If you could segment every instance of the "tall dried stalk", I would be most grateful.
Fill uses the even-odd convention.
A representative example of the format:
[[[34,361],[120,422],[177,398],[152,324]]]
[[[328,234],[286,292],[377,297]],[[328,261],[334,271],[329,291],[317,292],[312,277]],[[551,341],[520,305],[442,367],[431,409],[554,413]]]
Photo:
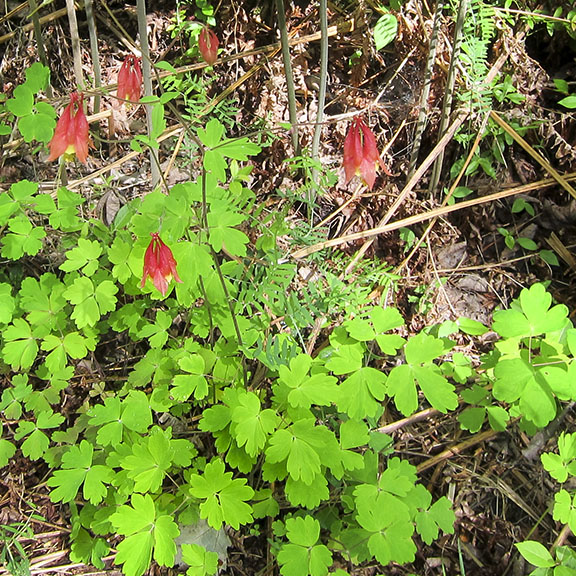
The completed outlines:
[[[276,7],[281,43],[281,48],[286,81],[289,110],[289,118],[291,126],[291,133],[294,152],[297,157],[301,153],[300,149],[298,127],[297,118],[295,88],[291,63],[290,50],[285,14],[285,6],[283,0],[276,0]]]
[[[321,38],[320,69],[318,103],[318,108],[311,150],[311,157],[313,161],[318,159],[320,141],[324,116],[324,111],[326,96],[328,57],[328,36],[327,13],[327,0],[320,0],[319,5],[319,14]],[[317,190],[319,183],[319,177],[318,170],[314,168],[312,173],[313,183]],[[315,199],[315,190],[311,188],[308,200],[312,203]]]
[[[66,0],[66,6],[70,29],[75,74],[77,87],[81,90],[84,88],[84,83],[82,66],[82,62],[80,42],[74,0]]]
[[[38,56],[40,61],[44,66],[49,67],[42,35],[40,20],[38,14],[38,8],[36,0],[28,0],[28,5],[30,9],[29,17],[31,18],[33,25],[35,39],[37,44]],[[51,87],[49,80],[46,92],[49,98],[53,97]]]
[[[440,27],[440,19],[444,4],[443,0],[438,0],[434,16],[432,32],[431,32],[428,56],[427,60],[424,80],[419,107],[419,114],[415,131],[410,159],[408,175],[408,181],[415,171],[421,144],[422,135],[427,124],[428,112],[428,102],[432,80],[432,74],[436,57],[438,35]]]
[[[95,114],[99,112],[100,108],[100,95],[98,90],[102,85],[101,69],[99,55],[98,40],[93,8],[93,4],[92,0],[85,0],[85,10],[87,19],[91,49],[91,53],[94,76],[94,85],[97,93],[94,99],[93,110]]]
[[[459,57],[462,40],[462,34],[465,18],[469,3],[469,0],[460,0],[458,14],[454,32],[453,48],[447,77],[445,93],[443,104],[441,121],[439,131],[439,137],[441,139],[449,123],[457,71],[457,65]],[[443,164],[444,154],[444,150],[442,150],[433,167],[429,188],[430,193],[433,195],[437,187],[440,177]]]
[[[153,96],[153,90],[152,85],[150,52],[149,48],[145,0],[137,0],[137,10],[138,26],[140,41],[140,45],[142,56],[142,67],[144,90],[145,96]],[[159,184],[161,176],[157,151],[151,147],[149,149],[151,169],[151,182],[153,189]],[[153,128],[152,123],[152,107],[149,103],[145,105],[147,124],[147,133],[150,138]]]

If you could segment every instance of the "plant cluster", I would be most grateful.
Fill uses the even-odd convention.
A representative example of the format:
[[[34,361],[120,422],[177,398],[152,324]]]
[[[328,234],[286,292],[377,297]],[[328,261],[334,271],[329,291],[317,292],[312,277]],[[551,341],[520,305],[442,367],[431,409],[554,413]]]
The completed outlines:
[[[0,467],[8,466],[15,453],[46,466],[51,501],[69,506],[72,521],[71,559],[101,568],[112,544],[116,562],[127,576],[142,576],[152,563],[173,567],[179,551],[190,576],[216,574],[219,555],[194,541],[176,545],[184,527],[205,521],[214,532],[229,527],[261,534],[267,521],[272,526],[271,547],[281,575],[295,576],[343,575],[366,562],[405,564],[414,561],[418,542],[429,544],[454,530],[455,516],[447,496],[434,497],[418,480],[416,466],[394,454],[394,440],[380,430],[387,407],[407,417],[426,405],[444,413],[457,413],[462,428],[474,433],[486,425],[503,431],[512,420],[531,433],[553,422],[565,402],[575,401],[576,333],[565,305],[555,305],[541,283],[523,290],[510,309],[496,312],[491,328],[500,338],[477,364],[456,349],[456,338],[481,335],[489,328],[467,318],[428,327],[409,337],[403,337],[404,319],[395,308],[369,304],[368,292],[352,289],[334,277],[313,281],[299,293],[294,287],[296,264],[283,262],[275,240],[284,230],[283,218],[265,217],[250,189],[251,160],[262,148],[246,137],[227,138],[225,125],[214,117],[203,126],[188,128],[201,157],[200,175],[170,188],[166,194],[156,190],[123,206],[110,227],[91,216],[84,197],[62,185],[51,194],[25,179],[0,193],[1,256],[12,264],[0,272],[0,362],[9,378],[0,398]],[[34,97],[46,87],[47,71],[38,64],[4,105],[27,142],[52,143],[51,157],[72,152],[85,160],[82,96],[74,95],[57,126],[53,110]],[[348,180],[357,174],[372,188],[379,159],[374,135],[361,119],[357,119],[346,138],[344,164]],[[562,436],[559,456],[542,458],[544,465],[560,483],[574,473],[574,438]],[[320,349],[307,353],[302,334],[320,316],[343,318]],[[153,146],[165,127],[164,107],[175,94],[169,91],[154,103],[152,134],[134,137],[132,147]],[[555,518],[574,524],[574,495],[563,489],[556,498]],[[128,61],[121,90],[125,99],[136,100],[137,61]],[[198,47],[207,61],[214,58],[217,44],[206,30]],[[70,388],[79,402],[71,411],[62,401]],[[124,364],[116,379],[98,366]],[[43,271],[32,274],[24,264],[33,261]],[[537,549],[527,542],[522,553]],[[258,238],[249,254],[250,238]]]
[[[531,540],[515,544],[522,556],[537,569],[530,573],[534,576],[576,576],[576,552],[568,546],[564,545],[556,547],[552,554],[541,543]],[[576,433],[561,433],[557,441],[558,453],[545,453],[541,455],[541,461],[543,466],[556,481],[563,485],[568,486],[567,482],[576,477]],[[553,508],[553,518],[569,527],[572,533],[576,533],[576,492],[573,488],[569,490],[563,487],[556,493]]]

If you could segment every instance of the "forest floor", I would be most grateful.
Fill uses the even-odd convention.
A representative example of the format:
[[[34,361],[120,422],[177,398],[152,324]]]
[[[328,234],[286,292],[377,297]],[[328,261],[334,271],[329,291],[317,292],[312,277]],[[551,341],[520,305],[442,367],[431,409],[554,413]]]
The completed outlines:
[[[378,53],[370,35],[379,14],[363,4],[332,3],[329,8],[330,48],[328,93],[319,156],[322,166],[337,176],[318,199],[312,212],[302,200],[310,192],[301,173],[286,162],[296,156],[289,135],[273,132],[288,121],[287,89],[271,2],[223,2],[218,5],[215,28],[223,48],[213,72],[200,69],[206,101],[226,93],[218,108],[219,117],[228,120],[232,136],[259,132],[269,144],[255,160],[250,186],[265,209],[287,214],[286,255],[299,258],[301,286],[327,262],[350,283],[372,283],[372,299],[382,298],[403,312],[408,332],[463,316],[489,324],[494,309],[507,307],[523,287],[544,280],[556,300],[576,311],[575,262],[569,254],[576,240],[576,204],[535,158],[494,128],[480,140],[478,156],[485,164],[460,178],[458,189],[484,201],[445,213],[446,189],[455,178],[454,166],[467,154],[454,137],[441,144],[445,160],[439,183],[430,191],[431,169],[415,176],[410,161],[433,19],[421,0],[408,0],[396,14],[399,24],[396,40]],[[460,429],[453,416],[433,413],[421,421],[414,420],[393,432],[397,451],[418,467],[420,480],[434,494],[451,496],[457,518],[455,532],[420,550],[414,566],[382,568],[372,564],[354,574],[444,574],[488,575],[523,574],[525,569],[512,544],[529,537],[552,545],[561,532],[548,511],[555,487],[540,465],[539,454],[558,430],[532,438],[515,429],[500,433],[490,430],[473,436]],[[527,128],[525,137],[555,169],[569,177],[576,168],[576,120],[559,105],[553,78],[576,82],[576,44],[562,28],[550,35],[544,22],[529,28],[524,20],[510,15],[516,24],[497,26],[487,54],[486,71],[498,66],[499,82],[510,81],[508,99],[491,86],[479,87],[497,112]],[[0,539],[11,524],[28,523],[20,541],[30,561],[30,574],[97,574],[93,569],[67,560],[69,524],[65,507],[49,501],[45,468],[18,456],[0,475]],[[125,200],[150,191],[148,156],[129,153],[129,135],[146,124],[142,105],[129,109],[104,96],[114,114],[108,134],[100,133],[87,165],[76,164],[69,171],[69,183],[89,199],[94,214],[109,223]],[[292,65],[297,97],[298,130],[302,148],[310,148],[317,111],[319,66],[318,17],[316,3],[288,3],[287,28],[292,40]],[[372,192],[355,181],[346,184],[342,164],[343,144],[352,114],[365,109],[365,117],[377,137],[389,174],[381,169]],[[96,7],[104,86],[112,86],[131,39],[137,37],[135,6],[110,1],[111,16],[98,1]],[[23,71],[37,59],[34,37],[22,12],[0,22],[0,80],[8,97],[23,79]],[[424,134],[414,168],[418,168],[436,146],[450,58],[454,18],[445,16],[441,21]],[[170,2],[149,6],[149,31],[155,61],[165,60],[176,67],[191,65],[185,25],[175,26],[177,10]],[[43,30],[55,98],[64,100],[75,84],[66,14],[45,20]],[[0,188],[27,177],[49,188],[57,178],[57,166],[22,145],[2,147]],[[266,542],[233,533],[226,574],[264,574]],[[160,146],[160,163],[168,187],[187,179],[194,168],[167,153],[174,139]],[[468,110],[459,129],[470,145],[483,132],[489,111]],[[83,12],[78,12],[85,75],[92,76],[91,60]],[[471,355],[479,356],[492,335],[458,342]],[[467,70],[459,69],[456,92],[471,90]],[[362,234],[378,226],[412,217],[411,221],[376,234]],[[555,251],[560,264],[553,266],[539,256],[540,249]],[[327,331],[310,329],[310,347],[324,339]],[[574,429],[575,415],[567,411],[559,429]],[[41,17],[53,14],[64,4],[56,2],[40,10]],[[485,198],[526,185],[525,192]],[[530,239],[538,248],[528,251],[517,238]],[[518,198],[531,208],[517,210]],[[332,250],[325,248],[325,240],[334,240]]]

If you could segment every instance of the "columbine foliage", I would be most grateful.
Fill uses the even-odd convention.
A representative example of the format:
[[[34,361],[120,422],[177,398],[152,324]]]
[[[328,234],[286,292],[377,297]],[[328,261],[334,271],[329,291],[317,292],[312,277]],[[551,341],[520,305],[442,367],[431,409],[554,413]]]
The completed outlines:
[[[32,276],[0,276],[0,358],[13,373],[0,398],[0,466],[6,466],[17,450],[32,461],[43,460],[51,471],[47,483],[52,501],[69,504],[72,518],[71,559],[102,567],[109,536],[121,536],[115,561],[127,576],[142,576],[153,560],[162,566],[174,566],[179,527],[205,519],[211,527],[258,530],[260,519],[274,520],[274,549],[281,574],[322,576],[331,570],[336,551],[355,565],[376,561],[382,564],[412,562],[419,539],[428,544],[453,529],[454,515],[447,497],[435,498],[418,481],[416,467],[393,455],[393,439],[378,431],[386,402],[407,416],[428,405],[447,413],[464,404],[460,422],[474,432],[486,423],[500,430],[515,416],[528,431],[547,425],[564,402],[574,401],[576,334],[564,306],[552,306],[551,297],[540,284],[524,290],[510,309],[496,313],[492,328],[501,338],[478,366],[454,349],[453,333],[480,335],[487,327],[465,319],[425,330],[407,339],[398,334],[405,322],[397,310],[369,304],[371,290],[353,290],[335,278],[311,282],[301,293],[295,289],[296,264],[279,262],[276,235],[286,233],[284,222],[272,217],[261,231],[255,228],[255,195],[249,188],[250,160],[261,148],[247,138],[227,138],[224,125],[213,119],[196,131],[204,168],[198,178],[133,200],[121,209],[111,227],[82,215],[83,196],[62,186],[53,198],[25,179],[0,194],[0,223],[6,230],[0,241],[2,256],[10,260],[62,253],[58,268]],[[160,291],[141,281],[152,269],[144,270],[151,234],[160,231],[179,275]],[[333,313],[344,317],[318,353],[308,354],[298,337],[319,316]],[[92,361],[126,352],[118,379],[103,378],[88,389],[79,381]],[[181,550],[190,574],[213,574],[218,567],[214,553],[192,544]],[[574,440],[565,436],[557,456],[543,462],[558,481],[574,473]],[[567,523],[575,523],[573,494],[560,491],[554,514]],[[58,411],[67,387],[73,387],[82,404],[74,414]],[[247,251],[253,236],[259,236],[255,261]],[[158,131],[164,123],[163,107],[159,103],[155,113]],[[170,266],[159,271],[166,282],[175,273]],[[123,342],[117,351],[109,342]]]

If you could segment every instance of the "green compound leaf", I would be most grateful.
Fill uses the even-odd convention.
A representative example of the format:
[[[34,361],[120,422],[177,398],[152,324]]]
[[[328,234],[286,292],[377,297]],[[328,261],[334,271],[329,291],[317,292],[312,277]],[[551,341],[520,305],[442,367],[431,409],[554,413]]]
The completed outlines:
[[[482,406],[478,406],[476,407],[471,407],[466,409],[458,415],[458,420],[462,428],[476,434],[481,429],[486,416],[486,407]]]
[[[124,539],[117,547],[117,554],[115,560],[115,564],[123,564],[122,572],[127,576],[142,576],[149,567],[152,559],[153,537],[151,533],[145,532],[139,532]]]
[[[576,529],[576,494],[572,496],[570,493],[563,489],[561,489],[555,496],[555,502],[553,512],[553,516],[554,520],[559,521],[565,524],[568,524],[571,530]]]
[[[99,266],[98,260],[102,253],[103,249],[99,242],[80,238],[78,241],[78,246],[70,250],[66,254],[66,261],[60,267],[61,270],[68,272],[82,269],[82,272],[87,276],[92,276]]]
[[[371,553],[384,567],[391,562],[404,563],[412,562],[415,557],[416,547],[412,539],[414,526],[411,520],[408,507],[396,497],[384,491],[371,506],[361,506],[358,511],[357,520],[361,527],[366,531],[368,539],[368,548]]]
[[[119,280],[124,285],[132,276],[132,271],[128,263],[132,246],[128,241],[117,235],[114,239],[111,246],[108,247],[107,252],[109,260],[113,264],[112,273],[113,277]]]
[[[288,395],[288,401],[292,406],[297,407],[309,408],[312,404],[324,406],[329,406],[335,397],[338,390],[337,381],[335,377],[320,373],[310,376],[309,371],[313,362],[311,357],[305,354],[301,354],[291,360],[289,368],[283,365],[279,367],[279,380],[288,386],[291,390]]]
[[[34,198],[38,191],[39,187],[38,183],[29,181],[25,179],[11,185],[10,189],[10,193],[14,200],[21,204],[29,204],[38,198]]]
[[[242,223],[246,219],[244,215],[230,210],[220,210],[215,212],[210,211],[207,217],[210,233],[209,240],[210,244],[215,251],[219,252],[224,248],[233,255],[242,257],[246,255],[246,245],[249,241],[248,235],[234,227]]]
[[[355,419],[362,419],[368,417],[375,417],[381,406],[381,402],[385,396],[386,390],[386,377],[384,373],[372,367],[361,367],[348,377],[340,386],[336,398],[336,402],[340,411],[347,413],[350,418]]]
[[[328,568],[332,563],[332,555],[326,546],[317,544],[320,530],[319,522],[310,516],[306,516],[302,518],[291,518],[286,521],[286,530],[290,544],[284,544],[278,554],[278,561],[280,565],[280,573],[286,576],[325,576],[328,572]]]
[[[156,314],[156,320],[154,324],[147,324],[141,329],[138,335],[140,337],[148,338],[151,347],[156,348],[162,348],[166,343],[168,339],[168,330],[172,324],[172,316],[168,313],[159,309]]]
[[[210,576],[216,573],[218,569],[218,554],[207,550],[204,547],[197,544],[182,544],[182,559],[189,567],[186,572],[187,576]]]
[[[133,389],[123,401],[116,397],[106,398],[103,405],[96,405],[87,411],[90,417],[89,424],[98,427],[96,439],[101,446],[116,446],[122,442],[124,428],[140,433],[145,433],[152,424],[152,413],[148,398],[144,392]]]
[[[275,432],[270,440],[270,445],[266,452],[266,460],[271,464],[286,461],[287,470],[294,480],[301,480],[306,484],[311,484],[316,476],[321,473],[321,460],[319,455],[312,443],[315,432],[313,419],[298,422],[298,428],[295,424],[288,429],[282,429]]]
[[[261,406],[259,398],[252,392],[239,392],[238,397],[238,405],[233,407],[231,413],[231,419],[234,424],[231,428],[231,433],[235,438],[238,446],[243,447],[250,456],[255,456],[260,453],[265,444],[270,434],[275,430],[279,423],[279,418],[273,410],[269,409],[261,410]]]
[[[451,502],[446,497],[442,497],[426,510],[420,510],[416,516],[416,528],[425,543],[429,545],[438,538],[439,528],[445,533],[452,534],[454,530],[455,515],[451,507]]]
[[[33,113],[23,117],[18,120],[18,127],[23,137],[25,142],[29,143],[35,140],[44,143],[48,143],[52,137],[56,126],[56,121],[53,115],[53,110],[49,104],[40,102],[36,106],[37,110],[45,109],[43,105],[48,107],[52,114],[40,113]]]
[[[23,310],[27,312],[27,320],[32,324],[39,326],[45,326],[53,330],[57,327],[62,329],[63,324],[66,320],[66,316],[61,312],[66,305],[66,301],[62,295],[65,289],[64,284],[60,282],[54,274],[43,274],[38,281],[34,278],[28,277],[23,280],[20,291],[20,304]]]
[[[5,226],[8,222],[11,217],[17,212],[21,210],[20,204],[16,201],[13,201],[10,197],[10,195],[5,192],[0,192],[0,225]]]
[[[206,125],[204,129],[198,129],[198,136],[202,143],[208,148],[215,148],[221,141],[225,131],[224,126],[216,119],[211,119]]]
[[[540,543],[535,541],[528,541],[530,540],[514,544],[522,556],[532,565],[543,568],[552,567],[557,565],[549,551]]]
[[[459,317],[456,322],[459,329],[463,333],[475,336],[479,336],[485,334],[488,330],[488,328],[478,321],[462,317]]]
[[[35,94],[47,88],[50,75],[50,69],[39,62],[34,62],[25,72],[26,80],[25,85]]]
[[[3,432],[3,425],[0,421],[0,468],[2,468],[8,464],[10,460],[14,455],[16,451],[16,447],[9,441],[2,438]]]
[[[221,431],[228,427],[231,421],[231,410],[229,406],[225,405],[215,405],[203,411],[202,419],[199,426],[202,431],[217,432]],[[228,388],[227,391],[232,389]]]
[[[325,367],[337,375],[341,375],[351,373],[361,369],[364,356],[364,349],[362,344],[358,343],[351,344],[346,344],[338,345],[334,349]]]
[[[172,382],[171,391],[171,397],[180,402],[185,402],[192,394],[197,400],[201,400],[207,396],[209,392],[209,387],[205,375],[206,366],[204,358],[199,354],[191,354],[182,358],[178,361],[180,368],[189,374],[175,376]]]
[[[250,156],[258,155],[261,151],[261,147],[251,142],[245,137],[244,137],[227,140],[218,145],[217,150],[218,153],[225,157],[240,161],[247,161]]]
[[[405,350],[406,360],[409,365],[420,365],[430,363],[444,353],[445,349],[443,341],[430,335],[420,333],[413,337],[406,343]]]
[[[544,467],[554,479],[561,483],[565,483],[569,476],[576,476],[576,433],[570,434],[563,433],[559,435],[558,442],[559,454],[549,453],[543,453],[541,456],[541,461]]]
[[[493,329],[505,338],[526,337],[532,337],[563,329],[567,324],[568,308],[562,304],[550,307],[552,298],[542,284],[535,284],[529,289],[523,289],[518,300],[513,303],[512,308],[508,310],[495,312],[493,318]]]
[[[24,254],[35,255],[43,248],[42,240],[46,235],[45,229],[38,227],[34,227],[28,218],[24,216],[13,217],[8,223],[9,233],[4,235],[1,255],[12,260],[19,260]]]
[[[121,467],[128,471],[128,477],[134,480],[134,490],[138,492],[155,492],[159,490],[166,475],[171,466],[177,461],[180,466],[190,466],[193,449],[186,441],[172,440],[170,428],[163,430],[158,427],[153,427],[147,437],[141,439],[131,447],[131,453],[119,460]]]
[[[494,370],[495,380],[493,394],[496,399],[513,404],[517,404],[524,417],[540,428],[546,426],[556,415],[557,407],[555,398],[543,375],[530,364],[528,357],[528,351],[523,350],[520,358],[506,359],[500,360]]]
[[[102,571],[106,567],[102,559],[109,553],[110,549],[104,538],[93,538],[84,528],[80,527],[77,531],[71,544],[70,559],[74,562],[81,562],[91,564]]]
[[[7,324],[11,322],[15,308],[15,301],[12,295],[12,287],[8,284],[4,283],[0,283],[0,324]]]
[[[24,421],[20,422],[14,436],[15,440],[19,440],[27,436],[21,447],[22,453],[27,457],[33,460],[37,460],[44,455],[49,446],[50,440],[48,436],[42,431],[59,427],[64,420],[64,416],[60,414],[54,413],[49,409],[38,414],[36,422]]]
[[[155,504],[150,495],[133,494],[131,498],[131,506],[125,505],[120,506],[115,513],[110,516],[110,521],[118,533],[127,536],[117,547],[118,553],[115,560],[115,564],[123,564],[123,572],[128,576],[140,576],[148,569],[153,554],[154,559],[162,566],[173,566],[176,550],[174,540],[179,534],[179,530],[176,524],[170,516],[157,514]]]
[[[74,500],[80,487],[83,483],[83,498],[95,505],[101,502],[106,495],[107,491],[106,483],[110,483],[114,472],[107,466],[93,464],[93,446],[84,439],[79,445],[73,445],[63,454],[61,469],[54,472],[53,476],[48,480],[47,485],[56,489],[51,491],[50,498],[53,502],[70,502]]]
[[[21,369],[25,370],[31,367],[38,353],[38,345],[36,339],[33,335],[31,326],[22,318],[15,318],[12,324],[5,329],[3,336],[5,342],[2,351],[4,361],[8,364],[15,370]]]
[[[440,368],[431,362],[446,351],[444,342],[432,336],[420,333],[409,340],[405,347],[405,351],[407,364],[394,367],[389,374],[387,383],[388,393],[392,396],[398,409],[407,416],[415,412],[418,407],[418,397],[416,384],[419,385],[426,398],[433,407],[444,413],[457,407],[458,403],[458,397],[454,391],[454,387],[440,372]]]
[[[232,479],[232,472],[225,472],[225,466],[223,460],[215,459],[208,464],[202,476],[196,474],[190,475],[190,495],[205,501],[200,506],[200,516],[208,521],[209,525],[216,530],[220,529],[223,523],[227,523],[237,530],[240,525],[246,524],[252,521],[252,507],[245,502],[253,497],[254,491],[246,483],[246,479]]]
[[[70,191],[64,187],[60,187],[57,192],[57,200],[58,208],[49,215],[49,223],[53,228],[62,230],[68,232],[79,230],[82,226],[82,222],[79,217],[77,206],[85,202],[85,199],[79,194]]]
[[[63,295],[70,303],[74,305],[74,310],[70,316],[74,319],[78,328],[83,328],[87,326],[93,326],[99,321],[101,316],[114,310],[117,300],[115,296],[119,289],[109,280],[104,280],[95,287],[91,279],[84,277],[80,277],[75,279],[72,285],[65,290]]]
[[[369,430],[367,424],[361,420],[350,419],[344,422],[340,426],[340,432],[339,430],[341,447],[346,450],[366,445],[370,440]]]
[[[404,320],[399,312],[394,308],[383,308],[375,306],[371,308],[368,313],[368,318],[357,317],[351,320],[346,321],[344,325],[351,337],[359,341],[370,341],[376,339],[383,353],[388,354],[392,354],[405,343],[402,338],[396,335],[390,335],[385,333],[404,324]]]
[[[6,108],[13,114],[18,117],[22,117],[32,113],[34,105],[34,94],[30,87],[24,84],[16,87],[13,94],[13,98],[8,99],[6,102]]]
[[[90,345],[89,341],[77,332],[69,332],[62,339],[53,334],[47,335],[41,345],[42,350],[51,351],[45,361],[46,365],[52,374],[56,374],[66,368],[67,356],[77,359],[85,357],[88,351],[87,344]]]
[[[313,509],[319,506],[321,502],[328,500],[330,496],[327,479],[324,475],[320,474],[314,477],[313,481],[309,484],[294,479],[290,476],[286,479],[285,491],[289,502],[294,506],[301,506],[309,509]]]
[[[0,401],[0,410],[8,420],[19,420],[23,413],[22,404],[33,394],[33,388],[28,382],[28,374],[17,374],[12,377],[12,387],[7,388],[3,391]]]

